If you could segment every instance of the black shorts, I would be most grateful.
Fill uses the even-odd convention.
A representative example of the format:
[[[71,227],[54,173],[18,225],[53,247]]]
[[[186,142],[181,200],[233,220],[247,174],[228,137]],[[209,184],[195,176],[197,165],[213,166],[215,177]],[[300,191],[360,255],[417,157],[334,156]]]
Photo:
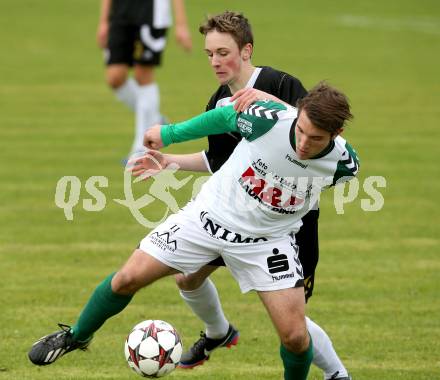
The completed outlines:
[[[318,263],[319,257],[318,226],[319,210],[310,210],[302,219],[303,225],[300,230],[295,236],[296,242],[299,248],[299,258],[303,268],[304,280],[304,284],[306,303],[313,293],[315,275],[315,271]],[[207,264],[214,266],[225,266],[224,260],[220,257]]]
[[[130,66],[136,64],[156,66],[160,65],[162,53],[165,47],[167,29],[157,29],[153,28],[147,24],[139,25],[120,23],[111,23],[110,27],[108,45],[106,53],[106,64],[126,64]]]

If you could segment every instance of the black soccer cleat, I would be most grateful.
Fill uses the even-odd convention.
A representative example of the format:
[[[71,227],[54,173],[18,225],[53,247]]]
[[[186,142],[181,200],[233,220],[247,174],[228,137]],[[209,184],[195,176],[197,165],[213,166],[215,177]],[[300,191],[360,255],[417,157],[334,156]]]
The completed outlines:
[[[36,342],[34,344],[28,354],[29,359],[33,364],[41,366],[51,364],[65,354],[76,349],[86,350],[92,339],[92,336],[86,341],[83,342],[75,341],[72,336],[71,327],[63,324],[57,324],[62,329],[59,331],[45,336],[41,338]]]
[[[225,337],[218,339],[214,339],[208,338],[204,332],[201,332],[200,337],[188,351],[182,354],[179,365],[180,368],[186,369],[190,369],[202,364],[209,359],[210,354],[216,349],[222,347],[229,347],[237,345],[239,337],[239,331],[229,324],[229,328]]]
[[[352,378],[349,374],[346,376],[339,377],[338,374],[339,376],[339,371],[337,371],[328,379],[326,380],[352,380]]]

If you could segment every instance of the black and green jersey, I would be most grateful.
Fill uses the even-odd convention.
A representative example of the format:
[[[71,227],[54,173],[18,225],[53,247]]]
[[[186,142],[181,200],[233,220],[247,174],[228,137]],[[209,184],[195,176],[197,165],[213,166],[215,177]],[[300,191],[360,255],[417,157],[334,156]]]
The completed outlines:
[[[316,158],[301,161],[296,154],[290,132],[295,128],[297,109],[268,101],[261,101],[253,104],[245,112],[237,114],[231,105],[210,111],[182,123],[163,126],[161,132],[162,139],[165,145],[215,134],[235,132],[244,137],[238,145],[227,162],[205,183],[195,201],[201,209],[209,212],[219,223],[236,231],[240,231],[259,236],[281,236],[291,232],[295,232],[301,227],[301,219],[316,202],[322,190],[339,182],[349,180],[358,173],[359,160],[353,150],[342,137],[338,136],[323,154]]]

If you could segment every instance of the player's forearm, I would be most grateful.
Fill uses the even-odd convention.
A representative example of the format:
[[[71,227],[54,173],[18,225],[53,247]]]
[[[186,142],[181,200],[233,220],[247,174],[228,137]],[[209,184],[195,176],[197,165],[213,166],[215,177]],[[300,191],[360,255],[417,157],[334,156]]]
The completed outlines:
[[[174,143],[182,142],[197,139],[211,135],[220,134],[238,131],[236,124],[236,112],[232,106],[228,106],[226,107],[218,108],[204,113],[184,122],[162,126],[160,132],[162,141],[164,146]]]
[[[186,26],[187,24],[187,19],[185,9],[184,0],[173,0],[174,17],[176,26]]]
[[[101,4],[101,8],[99,20],[100,23],[107,22],[109,21],[110,13],[111,6],[112,0],[102,0]]]
[[[168,164],[174,163],[178,165],[180,170],[205,172],[208,172],[208,168],[207,168],[205,160],[203,156],[203,152],[197,152],[199,153],[185,154],[164,154],[164,158],[165,158]]]

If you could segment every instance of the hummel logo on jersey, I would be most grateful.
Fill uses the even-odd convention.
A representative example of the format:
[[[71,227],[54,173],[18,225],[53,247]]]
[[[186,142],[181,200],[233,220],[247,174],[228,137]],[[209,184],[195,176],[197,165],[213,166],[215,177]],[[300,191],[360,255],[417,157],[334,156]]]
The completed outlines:
[[[278,114],[280,110],[268,109],[265,108],[260,105],[253,104],[243,111],[243,114],[256,116],[257,117],[264,118],[272,120],[278,120]]]
[[[287,153],[285,158],[288,160],[288,161],[301,167],[304,169],[305,169],[309,166],[306,164],[304,164],[295,159],[291,156],[288,154]]]

